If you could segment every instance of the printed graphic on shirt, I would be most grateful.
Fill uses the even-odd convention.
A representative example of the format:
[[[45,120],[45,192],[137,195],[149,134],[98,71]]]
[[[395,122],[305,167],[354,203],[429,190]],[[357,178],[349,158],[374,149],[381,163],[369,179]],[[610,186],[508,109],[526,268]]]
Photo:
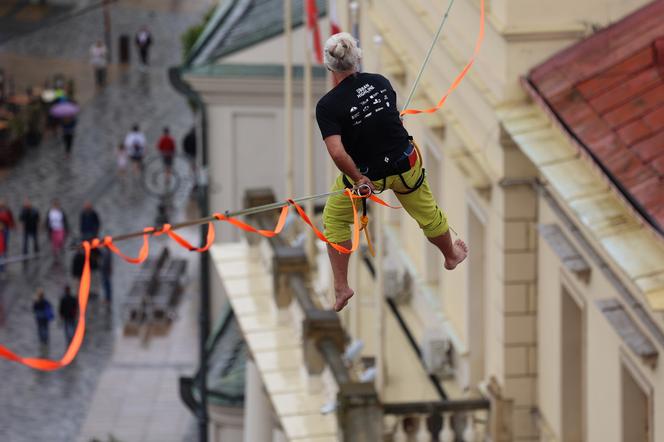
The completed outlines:
[[[368,98],[360,101],[358,106],[352,106],[349,111],[353,126],[357,126],[361,124],[363,120],[368,118],[390,106],[389,98],[387,94],[387,89],[382,89],[379,91],[375,91],[375,87],[369,84],[365,84],[362,86],[355,89],[357,98],[361,98],[369,94]],[[359,108],[361,110],[357,112]]]
[[[356,89],[357,94],[357,98],[360,98],[374,90],[375,88],[374,86],[367,84],[366,84],[361,87]]]

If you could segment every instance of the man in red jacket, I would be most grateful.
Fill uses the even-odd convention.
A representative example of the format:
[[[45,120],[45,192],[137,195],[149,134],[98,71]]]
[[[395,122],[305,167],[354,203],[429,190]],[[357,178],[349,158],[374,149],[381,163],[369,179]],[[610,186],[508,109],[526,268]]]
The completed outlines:
[[[9,231],[14,228],[14,218],[12,212],[7,205],[5,199],[0,199],[0,222],[3,238],[3,243],[4,247],[2,252],[0,252],[0,257],[6,254],[9,244]]]
[[[4,270],[5,249],[4,230],[4,226],[1,222],[0,225],[0,274],[2,274]]]
[[[157,147],[162,156],[165,168],[166,178],[169,182],[172,174],[173,157],[174,159],[175,151],[176,147],[174,139],[171,137],[170,132],[168,127],[164,127],[162,135],[158,141]]]

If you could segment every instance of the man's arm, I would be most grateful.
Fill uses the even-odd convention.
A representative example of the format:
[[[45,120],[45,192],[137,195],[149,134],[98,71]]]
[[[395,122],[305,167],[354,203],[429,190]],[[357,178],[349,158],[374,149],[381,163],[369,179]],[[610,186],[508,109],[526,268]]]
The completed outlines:
[[[331,135],[324,139],[328,152],[338,169],[343,173],[353,180],[356,185],[360,185],[365,184],[369,185],[372,190],[375,190],[373,184],[369,178],[363,175],[358,171],[357,167],[352,158],[348,155],[343,146],[340,135]]]

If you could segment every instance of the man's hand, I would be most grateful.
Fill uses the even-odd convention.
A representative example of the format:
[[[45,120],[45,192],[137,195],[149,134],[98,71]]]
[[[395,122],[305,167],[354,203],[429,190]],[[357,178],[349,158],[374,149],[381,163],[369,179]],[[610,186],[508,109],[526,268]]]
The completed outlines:
[[[358,189],[358,190],[361,195],[365,195],[368,193],[366,187],[367,185],[371,190],[371,192],[375,192],[375,187],[372,181],[367,177],[363,175],[359,175],[361,176],[356,180],[355,181],[355,185]]]

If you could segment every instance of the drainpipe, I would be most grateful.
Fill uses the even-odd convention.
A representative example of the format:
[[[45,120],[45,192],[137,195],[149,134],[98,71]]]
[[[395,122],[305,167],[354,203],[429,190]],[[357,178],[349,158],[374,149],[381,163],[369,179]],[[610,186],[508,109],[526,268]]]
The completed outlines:
[[[200,395],[199,408],[197,412],[197,417],[199,425],[199,442],[208,442],[208,427],[207,370],[208,366],[207,355],[207,342],[210,331],[210,286],[209,263],[209,252],[200,253],[200,286],[199,339],[199,371],[198,388]],[[200,159],[199,176],[197,177],[199,210],[202,216],[209,214],[209,202],[207,173],[208,159],[207,119],[206,108],[199,94],[190,87],[182,78],[182,71],[180,67],[170,67],[168,73],[170,82],[174,89],[194,103],[197,113],[200,117],[200,135],[197,139],[197,149]],[[206,243],[207,233],[207,225],[200,225],[201,244]]]

